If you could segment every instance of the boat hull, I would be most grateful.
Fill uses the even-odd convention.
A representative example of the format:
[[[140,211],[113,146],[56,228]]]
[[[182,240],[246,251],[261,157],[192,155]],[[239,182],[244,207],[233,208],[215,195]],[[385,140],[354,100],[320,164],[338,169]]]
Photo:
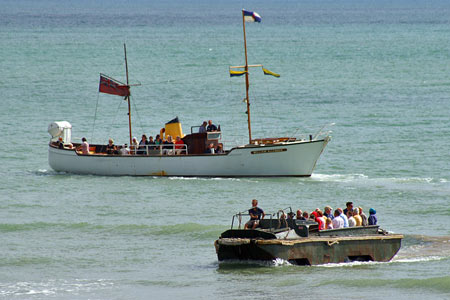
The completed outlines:
[[[215,242],[215,246],[219,261],[230,260],[252,260],[265,261],[280,258],[295,264],[302,265],[317,265],[331,263],[341,263],[353,261],[371,261],[386,262],[391,260],[399,250],[401,246],[402,235],[397,235],[392,234],[384,236],[362,236],[326,238],[322,237],[312,237],[295,240],[270,240],[222,238]]]
[[[231,149],[227,154],[181,155],[157,155],[153,156],[135,155],[82,155],[73,150],[56,148],[49,144],[49,164],[54,171],[81,174],[121,176],[125,175],[134,176],[182,176],[227,177],[260,176],[310,176],[315,168],[316,163],[329,140],[328,137],[322,140],[293,142],[267,146],[257,145],[249,147],[239,147]]]

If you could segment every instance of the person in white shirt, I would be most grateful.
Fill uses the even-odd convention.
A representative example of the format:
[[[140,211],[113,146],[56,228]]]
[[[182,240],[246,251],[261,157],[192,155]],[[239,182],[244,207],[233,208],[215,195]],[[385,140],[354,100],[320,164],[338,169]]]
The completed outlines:
[[[339,217],[340,215],[340,213],[338,209],[337,208],[334,212],[334,217],[335,217],[332,221],[333,228],[335,229],[339,228],[343,228],[344,226],[344,222],[343,218]]]

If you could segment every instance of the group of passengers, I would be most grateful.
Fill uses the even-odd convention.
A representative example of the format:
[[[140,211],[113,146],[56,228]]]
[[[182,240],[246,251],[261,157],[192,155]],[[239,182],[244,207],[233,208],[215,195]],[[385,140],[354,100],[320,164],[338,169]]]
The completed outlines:
[[[376,211],[371,207],[369,211],[370,216],[368,217],[363,211],[362,207],[353,207],[353,202],[346,202],[346,209],[338,208],[334,210],[329,206],[326,206],[323,211],[318,208],[309,214],[305,211],[297,210],[296,219],[303,220],[312,220],[318,223],[319,230],[330,229],[334,229],[360,226],[377,225]]]
[[[344,228],[351,227],[362,226],[377,225],[377,218],[375,209],[370,208],[369,212],[370,216],[368,218],[361,207],[353,207],[353,202],[347,202],[344,210],[337,208],[333,214],[333,210],[330,206],[326,206],[323,211],[318,208],[310,213],[306,211],[297,210],[296,214],[292,213],[288,214],[288,218],[300,220],[308,220],[317,222],[319,230]],[[252,207],[249,211],[250,219],[245,225],[245,229],[249,228],[254,229],[259,225],[259,221],[264,218],[265,214],[263,210],[258,207],[258,201],[254,198],[252,201]],[[284,214],[280,218],[287,218]]]
[[[207,121],[203,121],[202,125],[200,127],[198,132],[201,133],[211,132],[220,131],[216,125],[212,123],[212,120]],[[220,128],[220,125],[219,126]]]
[[[154,139],[152,135],[147,138],[147,135],[143,134],[140,141],[138,142],[136,137],[133,137],[130,147],[126,143],[122,146],[116,146],[113,139],[111,137],[109,140],[105,150],[106,154],[113,155],[147,155],[154,151],[158,152],[154,154],[171,155],[187,154],[186,146],[180,136],[176,136],[175,141],[173,139],[169,134],[164,140],[159,133]],[[209,120],[208,122],[204,121],[199,130],[199,133],[206,132],[212,132],[221,130]],[[218,144],[216,148],[212,142],[207,148],[204,153],[214,154],[217,153],[224,153],[222,144]],[[89,145],[85,137],[83,137],[81,145],[76,149],[83,154],[89,154]],[[63,148],[65,146],[61,137],[58,143],[59,148]]]
[[[123,145],[122,149],[126,149],[125,152],[120,154],[125,154],[147,155],[155,151],[157,152],[154,154],[173,155],[178,155],[186,153],[185,145],[180,136],[176,136],[175,142],[172,137],[173,136],[167,135],[166,139],[161,138],[161,134],[157,134],[154,139],[153,136],[149,136],[149,139],[144,133],[138,143],[136,137],[133,137],[131,146],[128,150],[127,144]]]

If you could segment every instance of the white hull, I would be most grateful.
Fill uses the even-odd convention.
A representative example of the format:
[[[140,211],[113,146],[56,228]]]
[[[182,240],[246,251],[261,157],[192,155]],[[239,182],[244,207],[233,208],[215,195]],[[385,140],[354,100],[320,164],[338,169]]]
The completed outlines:
[[[322,140],[290,142],[267,146],[256,145],[234,148],[226,154],[144,156],[134,155],[119,156],[93,155],[79,155],[73,150],[60,149],[49,146],[49,164],[54,171],[71,173],[116,176],[126,175],[135,176],[182,176],[227,177],[260,176],[311,176],[316,163],[329,140],[329,136]]]

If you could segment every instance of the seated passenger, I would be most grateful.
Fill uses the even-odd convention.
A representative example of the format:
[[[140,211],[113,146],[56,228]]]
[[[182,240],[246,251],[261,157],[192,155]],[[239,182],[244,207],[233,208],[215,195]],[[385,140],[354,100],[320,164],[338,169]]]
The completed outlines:
[[[162,144],[162,140],[159,134],[157,136],[156,134],[155,141],[155,145],[161,145]]]
[[[316,221],[319,225],[319,230],[321,230],[325,229],[325,220],[323,216],[323,214],[321,210],[317,210],[319,211],[316,211],[316,217],[315,219]]]
[[[132,142],[130,146],[130,154],[136,154],[137,150],[139,146],[138,141],[137,143],[137,138],[135,137],[133,137]]]
[[[146,155],[147,153],[147,136],[144,134],[143,134],[140,143],[139,141],[139,145],[138,149],[137,154],[142,155]]]
[[[328,229],[332,229],[334,228],[332,224],[332,220],[330,218],[326,218],[325,228]]]
[[[363,213],[362,207],[358,207],[359,209],[359,215],[361,216],[362,222],[362,226],[367,226],[368,224],[368,219],[365,213]]]
[[[215,153],[219,154],[223,154],[224,152],[222,144],[218,144],[217,148],[215,149]]]
[[[207,131],[207,122],[205,121],[204,120],[202,124],[199,128],[199,131],[197,132],[202,133],[206,133]]]
[[[128,146],[129,145],[125,144],[120,148],[119,153],[122,155],[129,155],[130,151],[129,152]]]
[[[82,143],[80,147],[79,146],[78,150],[81,150],[82,154],[88,155],[89,153],[89,145],[85,137],[82,138]]]
[[[162,154],[165,155],[173,155],[174,151],[174,144],[171,136],[169,135],[167,138],[167,140],[163,142],[163,150]]]
[[[333,213],[332,212],[332,208],[330,206],[326,206],[324,209],[324,216],[331,219],[331,220],[334,219]]]
[[[332,220],[332,224],[334,229],[343,228],[344,226],[344,220],[340,217],[340,213],[338,209],[337,208],[334,212],[334,219]]]
[[[215,153],[214,144],[212,143],[210,143],[209,147],[206,149],[204,153],[207,154],[213,154]]]
[[[359,208],[354,208],[353,211],[353,218],[354,218],[356,222],[356,226],[362,226],[362,219],[360,215],[359,214]]]
[[[356,221],[353,215],[351,215],[348,219],[348,227],[355,227],[356,225]]]
[[[58,148],[60,149],[64,149],[64,145],[62,137],[59,137],[57,144],[58,144]]]
[[[212,132],[217,131],[217,129],[216,125],[213,124],[211,119],[210,121],[209,119],[207,129],[208,132]]]
[[[297,210],[296,215],[296,219],[299,220],[304,220],[306,219],[302,216],[302,212],[299,208],[299,210]]]
[[[376,210],[372,208],[369,209],[369,215],[370,213],[368,220],[368,224],[371,225],[377,225],[377,221]]]
[[[256,199],[253,199],[252,202],[252,208],[248,211],[250,216],[250,220],[245,224],[244,229],[248,229],[249,228],[254,229],[259,225],[259,221],[262,219],[264,219],[265,215],[264,211],[258,207],[257,208],[258,202]]]
[[[181,155],[179,154],[185,153],[185,148],[184,143],[179,136],[176,137],[175,146],[175,154],[177,155]]]
[[[110,138],[107,146],[106,147],[106,153],[111,155],[112,154],[117,154],[119,153],[116,146],[115,147],[113,139]]]
[[[150,136],[148,141],[147,144],[148,146],[149,144],[149,150],[155,150],[155,142],[153,138],[153,136]]]
[[[340,212],[339,217],[341,217],[343,219],[344,225],[343,227],[345,228],[349,227],[348,220],[347,216],[344,214],[342,209],[340,208],[338,208],[339,214]]]
[[[309,219],[309,215],[307,211],[305,211],[305,213],[304,211],[302,215],[304,219],[304,220],[308,220]]]

